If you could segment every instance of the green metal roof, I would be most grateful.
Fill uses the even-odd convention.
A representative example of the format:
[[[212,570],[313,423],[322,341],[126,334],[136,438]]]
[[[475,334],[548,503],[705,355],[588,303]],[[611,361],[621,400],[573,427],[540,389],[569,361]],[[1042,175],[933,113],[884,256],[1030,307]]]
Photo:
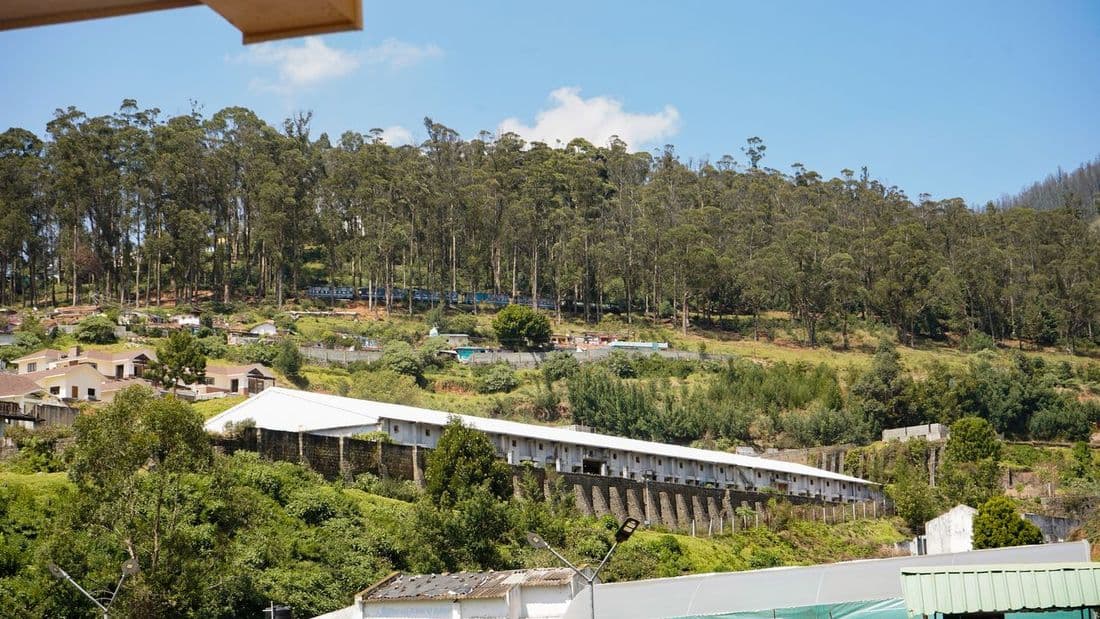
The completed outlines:
[[[909,616],[932,616],[937,613],[949,614],[1100,607],[1100,563],[1053,563],[1055,564],[954,566],[921,568],[902,568],[901,573],[902,589]]]

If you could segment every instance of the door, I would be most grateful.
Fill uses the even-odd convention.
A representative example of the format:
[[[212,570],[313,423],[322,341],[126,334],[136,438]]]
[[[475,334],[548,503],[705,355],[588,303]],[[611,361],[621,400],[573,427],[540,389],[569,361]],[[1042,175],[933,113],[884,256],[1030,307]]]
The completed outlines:
[[[239,389],[239,379],[232,379],[230,382],[230,391],[233,393],[238,393]]]
[[[71,399],[79,399],[79,388],[76,386],[71,386]]]
[[[125,365],[116,365],[115,370],[115,379],[122,379],[124,376]]]

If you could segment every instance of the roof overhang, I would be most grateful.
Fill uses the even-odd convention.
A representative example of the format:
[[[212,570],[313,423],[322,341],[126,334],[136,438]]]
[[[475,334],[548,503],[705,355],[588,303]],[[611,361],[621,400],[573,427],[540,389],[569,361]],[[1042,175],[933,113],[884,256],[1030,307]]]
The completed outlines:
[[[47,25],[206,4],[240,30],[245,44],[292,37],[362,29],[362,0],[229,0],[106,0],[6,0],[0,3],[0,30]]]

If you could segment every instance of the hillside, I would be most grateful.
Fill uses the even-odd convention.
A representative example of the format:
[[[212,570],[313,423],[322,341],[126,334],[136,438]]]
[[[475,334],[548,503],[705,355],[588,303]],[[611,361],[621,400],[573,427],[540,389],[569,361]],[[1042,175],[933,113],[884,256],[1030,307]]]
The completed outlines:
[[[1016,194],[1003,196],[996,201],[998,208],[1026,207],[1041,210],[1054,210],[1068,205],[1078,210],[1088,220],[1100,214],[1100,157],[1092,161],[1084,163],[1074,170],[1068,173],[1059,169],[1041,181],[1037,181]]]

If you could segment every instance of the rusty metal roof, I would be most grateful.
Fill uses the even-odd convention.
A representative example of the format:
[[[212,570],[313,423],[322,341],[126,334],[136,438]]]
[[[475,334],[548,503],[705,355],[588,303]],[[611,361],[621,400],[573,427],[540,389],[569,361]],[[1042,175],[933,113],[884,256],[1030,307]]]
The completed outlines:
[[[542,569],[414,575],[394,573],[362,592],[359,596],[364,601],[423,600],[489,599],[504,597],[513,588],[520,585],[530,587],[566,586],[574,579],[574,573],[566,568],[549,568]]]

